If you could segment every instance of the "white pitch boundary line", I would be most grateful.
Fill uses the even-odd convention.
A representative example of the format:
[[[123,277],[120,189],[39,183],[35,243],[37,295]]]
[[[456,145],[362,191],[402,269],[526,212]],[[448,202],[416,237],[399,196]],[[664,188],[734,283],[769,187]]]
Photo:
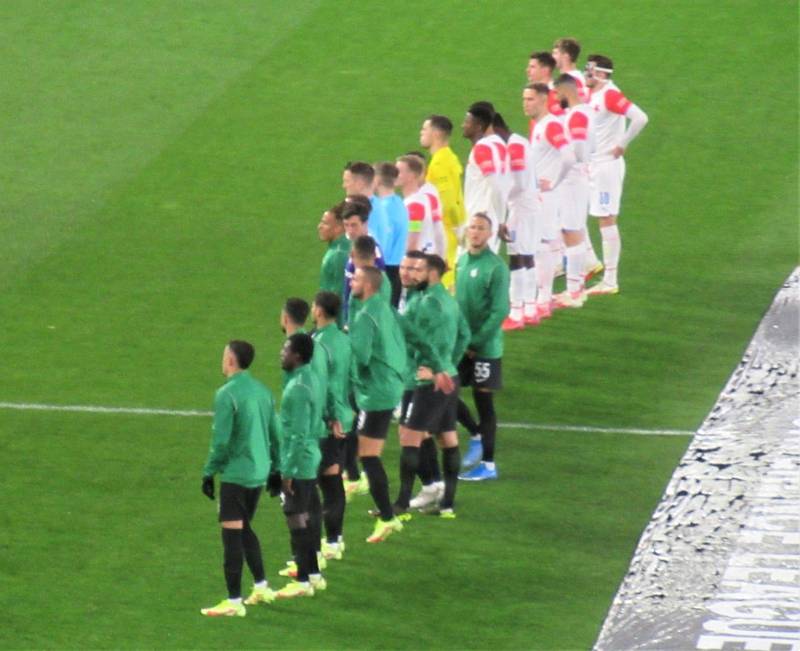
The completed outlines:
[[[86,405],[60,405],[33,403],[0,402],[0,409],[24,411],[44,411],[112,414],[143,415],[156,415],[186,417],[209,417],[213,415],[212,411],[192,410],[181,410],[154,408],[117,407]],[[516,429],[586,433],[615,433],[639,435],[684,436],[691,436],[695,432],[683,430],[631,428],[619,428],[546,424],[534,423],[498,423],[498,427]]]

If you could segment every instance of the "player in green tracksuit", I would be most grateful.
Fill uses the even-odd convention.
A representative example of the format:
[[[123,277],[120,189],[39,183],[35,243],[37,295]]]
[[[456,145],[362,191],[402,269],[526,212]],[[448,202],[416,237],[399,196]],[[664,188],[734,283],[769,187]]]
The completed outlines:
[[[488,216],[479,213],[471,217],[467,231],[468,250],[459,259],[456,271],[456,298],[472,332],[471,339],[459,368],[462,387],[471,385],[479,420],[476,425],[463,401],[459,405],[459,420],[472,434],[469,449],[463,460],[463,467],[476,466],[460,478],[474,481],[498,478],[494,460],[497,419],[494,407],[493,392],[501,388],[501,360],[503,352],[503,334],[501,325],[509,310],[509,271],[502,259],[490,250],[488,243],[491,233],[491,222]]]
[[[297,567],[296,581],[291,582],[275,594],[279,599],[313,595],[315,588],[324,589],[325,583],[320,573],[317,560],[317,534],[311,526],[312,513],[319,510],[319,499],[316,486],[316,481],[321,457],[317,421],[321,420],[323,407],[315,374],[310,367],[314,346],[311,336],[305,333],[295,333],[287,338],[281,352],[281,365],[286,374],[282,397],[280,418],[282,431],[281,448],[281,470],[284,501],[283,509],[286,517]]]
[[[321,264],[319,288],[323,291],[330,291],[337,294],[342,301],[343,299],[345,267],[350,257],[351,243],[345,235],[342,217],[343,202],[325,211],[318,226],[319,239],[328,243],[328,247],[323,257]],[[341,314],[337,321],[341,328],[343,324]]]
[[[244,616],[246,611],[241,598],[241,577],[244,558],[253,575],[255,587],[245,603],[250,604],[270,601],[275,597],[266,583],[259,541],[250,524],[255,514],[260,494],[265,483],[280,470],[280,452],[279,427],[272,395],[266,387],[251,376],[248,370],[255,355],[254,347],[246,341],[233,340],[224,348],[221,370],[228,380],[216,393],[214,400],[213,436],[203,472],[202,491],[210,499],[214,500],[214,475],[221,474],[219,511],[224,551],[224,571],[229,597],[213,607],[202,609],[201,613],[208,616]]]
[[[375,240],[369,236],[359,236],[353,243],[351,255],[355,269],[370,266],[375,266],[377,252]],[[353,322],[358,312],[362,306],[362,301],[355,297],[351,291],[348,301],[348,325]],[[385,271],[381,271],[382,281],[379,293],[381,297],[385,299],[388,304],[391,304],[391,283]]]
[[[379,294],[382,281],[381,273],[375,266],[356,269],[351,290],[364,305],[349,328],[353,360],[352,367],[355,399],[359,412],[358,430],[359,456],[369,481],[370,492],[380,513],[374,532],[366,541],[375,543],[383,541],[394,532],[402,530],[402,523],[394,517],[390,500],[388,480],[380,458],[394,408],[401,398],[406,367],[406,348],[401,326],[392,308]]]
[[[328,381],[326,401],[323,417],[327,425],[327,435],[321,442],[322,459],[320,465],[319,483],[323,499],[323,515],[327,539],[321,550],[326,559],[341,559],[344,549],[342,532],[346,498],[342,478],[343,455],[346,436],[353,424],[353,411],[350,405],[350,381],[351,351],[349,338],[337,327],[336,320],[340,311],[341,301],[335,293],[323,291],[316,294],[312,308],[312,314],[316,327],[313,337],[315,345],[315,354],[326,360]]]
[[[411,491],[420,460],[420,446],[426,435],[435,435],[443,451],[444,473],[444,493],[440,506],[440,514],[446,517],[454,517],[453,509],[460,459],[456,429],[458,398],[458,383],[457,372],[453,359],[455,353],[463,353],[468,339],[458,304],[440,282],[447,266],[439,255],[427,255],[415,263],[415,276],[420,297],[406,313],[405,333],[408,347],[414,350],[414,366],[421,371],[416,378],[414,392],[400,419],[404,427],[401,433],[401,487],[395,510],[402,512],[408,510]]]

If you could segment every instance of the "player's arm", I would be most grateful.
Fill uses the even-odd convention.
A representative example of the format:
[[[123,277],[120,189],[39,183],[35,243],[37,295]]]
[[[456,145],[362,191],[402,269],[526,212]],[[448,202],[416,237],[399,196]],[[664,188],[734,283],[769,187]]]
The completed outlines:
[[[493,269],[489,286],[491,300],[489,311],[477,332],[473,334],[470,348],[479,348],[495,335],[507,315],[510,308],[509,299],[509,267],[504,264],[497,264]]]
[[[647,114],[639,107],[626,98],[622,93],[615,89],[611,89],[605,93],[605,100],[606,108],[610,111],[625,116],[629,121],[627,128],[620,141],[616,147],[612,150],[613,155],[617,157],[621,156],[632,140],[637,137],[649,121]]]
[[[421,237],[425,213],[424,206],[418,202],[413,202],[407,206],[408,214],[408,233],[406,245],[406,251],[421,250]]]
[[[472,334],[468,322],[459,308],[458,315],[458,324],[456,340],[454,345],[452,361],[457,366],[464,354],[470,342]]]
[[[435,252],[444,259],[447,259],[446,246],[446,239],[443,220],[439,219],[433,221],[434,244]]]
[[[548,142],[559,154],[560,165],[555,179],[539,179],[539,189],[542,191],[549,191],[555,189],[563,180],[569,170],[576,162],[574,153],[567,140],[563,127],[559,122],[551,121],[547,126],[545,130],[545,137]]]
[[[215,394],[214,405],[214,413],[212,429],[213,433],[208,456],[203,472],[204,477],[213,476],[224,467],[228,459],[228,447],[233,430],[235,407],[233,399],[226,390],[221,389]]]
[[[419,304],[419,311],[413,336],[416,341],[414,346],[419,352],[418,360],[420,365],[431,369],[434,374],[442,372],[447,364],[441,357],[437,348],[433,343],[442,329],[443,314],[439,302],[432,297],[426,296]]]
[[[283,444],[285,448],[284,462],[281,470],[284,478],[293,478],[298,472],[305,448],[304,443],[312,432],[311,411],[310,404],[312,400],[310,388],[300,385],[295,385],[284,398],[281,408],[281,412],[283,427]]]
[[[575,111],[568,118],[567,126],[573,151],[575,158],[578,163],[584,163],[588,162],[590,153],[588,142],[588,134],[589,124],[588,117],[583,113],[579,111]]]
[[[351,326],[350,333],[350,341],[354,365],[367,366],[371,360],[373,343],[377,327],[370,314],[360,313]]]
[[[270,454],[271,468],[272,472],[280,472],[281,468],[281,433],[280,424],[273,398],[270,401],[270,415],[268,421],[268,434]]]
[[[496,201],[497,208],[500,209],[504,204],[503,197],[504,193],[501,177],[494,160],[492,149],[489,145],[476,145],[474,149],[474,159],[484,177],[489,183]]]

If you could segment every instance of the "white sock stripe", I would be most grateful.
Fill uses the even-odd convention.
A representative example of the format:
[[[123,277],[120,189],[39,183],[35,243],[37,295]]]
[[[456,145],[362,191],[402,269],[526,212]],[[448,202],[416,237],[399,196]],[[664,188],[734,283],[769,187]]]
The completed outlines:
[[[40,411],[109,414],[138,415],[157,415],[187,417],[211,417],[214,412],[198,410],[182,410],[159,408],[117,407],[90,405],[63,405],[32,403],[0,402],[0,409],[24,411]],[[524,429],[542,431],[554,431],[584,433],[611,433],[649,435],[691,436],[695,432],[686,430],[613,427],[603,427],[579,425],[564,425],[537,423],[515,422],[501,423],[497,426],[512,429]]]

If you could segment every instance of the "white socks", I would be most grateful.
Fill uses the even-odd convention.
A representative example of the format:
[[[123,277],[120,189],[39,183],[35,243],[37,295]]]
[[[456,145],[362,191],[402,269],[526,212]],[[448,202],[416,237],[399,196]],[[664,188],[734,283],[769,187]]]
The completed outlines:
[[[550,250],[549,243],[543,243],[543,248],[539,250],[535,253],[535,272],[538,289],[536,302],[540,304],[544,304],[548,305],[552,298],[552,287],[557,253]]]
[[[618,226],[615,224],[600,229],[602,237],[603,255],[605,268],[603,282],[607,285],[615,288],[618,284],[617,272],[621,250],[621,241],[619,233]]]
[[[567,291],[573,294],[582,290],[585,254],[585,244],[582,242],[574,246],[569,246],[566,248],[567,266],[566,275],[567,273]]]
[[[523,268],[510,271],[510,279],[509,294],[511,307],[509,316],[512,320],[521,321],[523,317],[522,314],[526,280],[525,275],[526,270]]]
[[[585,247],[585,251],[586,255],[585,262],[587,268],[593,268],[600,262],[594,249],[592,241],[589,235],[588,228],[584,228],[583,232]]]

